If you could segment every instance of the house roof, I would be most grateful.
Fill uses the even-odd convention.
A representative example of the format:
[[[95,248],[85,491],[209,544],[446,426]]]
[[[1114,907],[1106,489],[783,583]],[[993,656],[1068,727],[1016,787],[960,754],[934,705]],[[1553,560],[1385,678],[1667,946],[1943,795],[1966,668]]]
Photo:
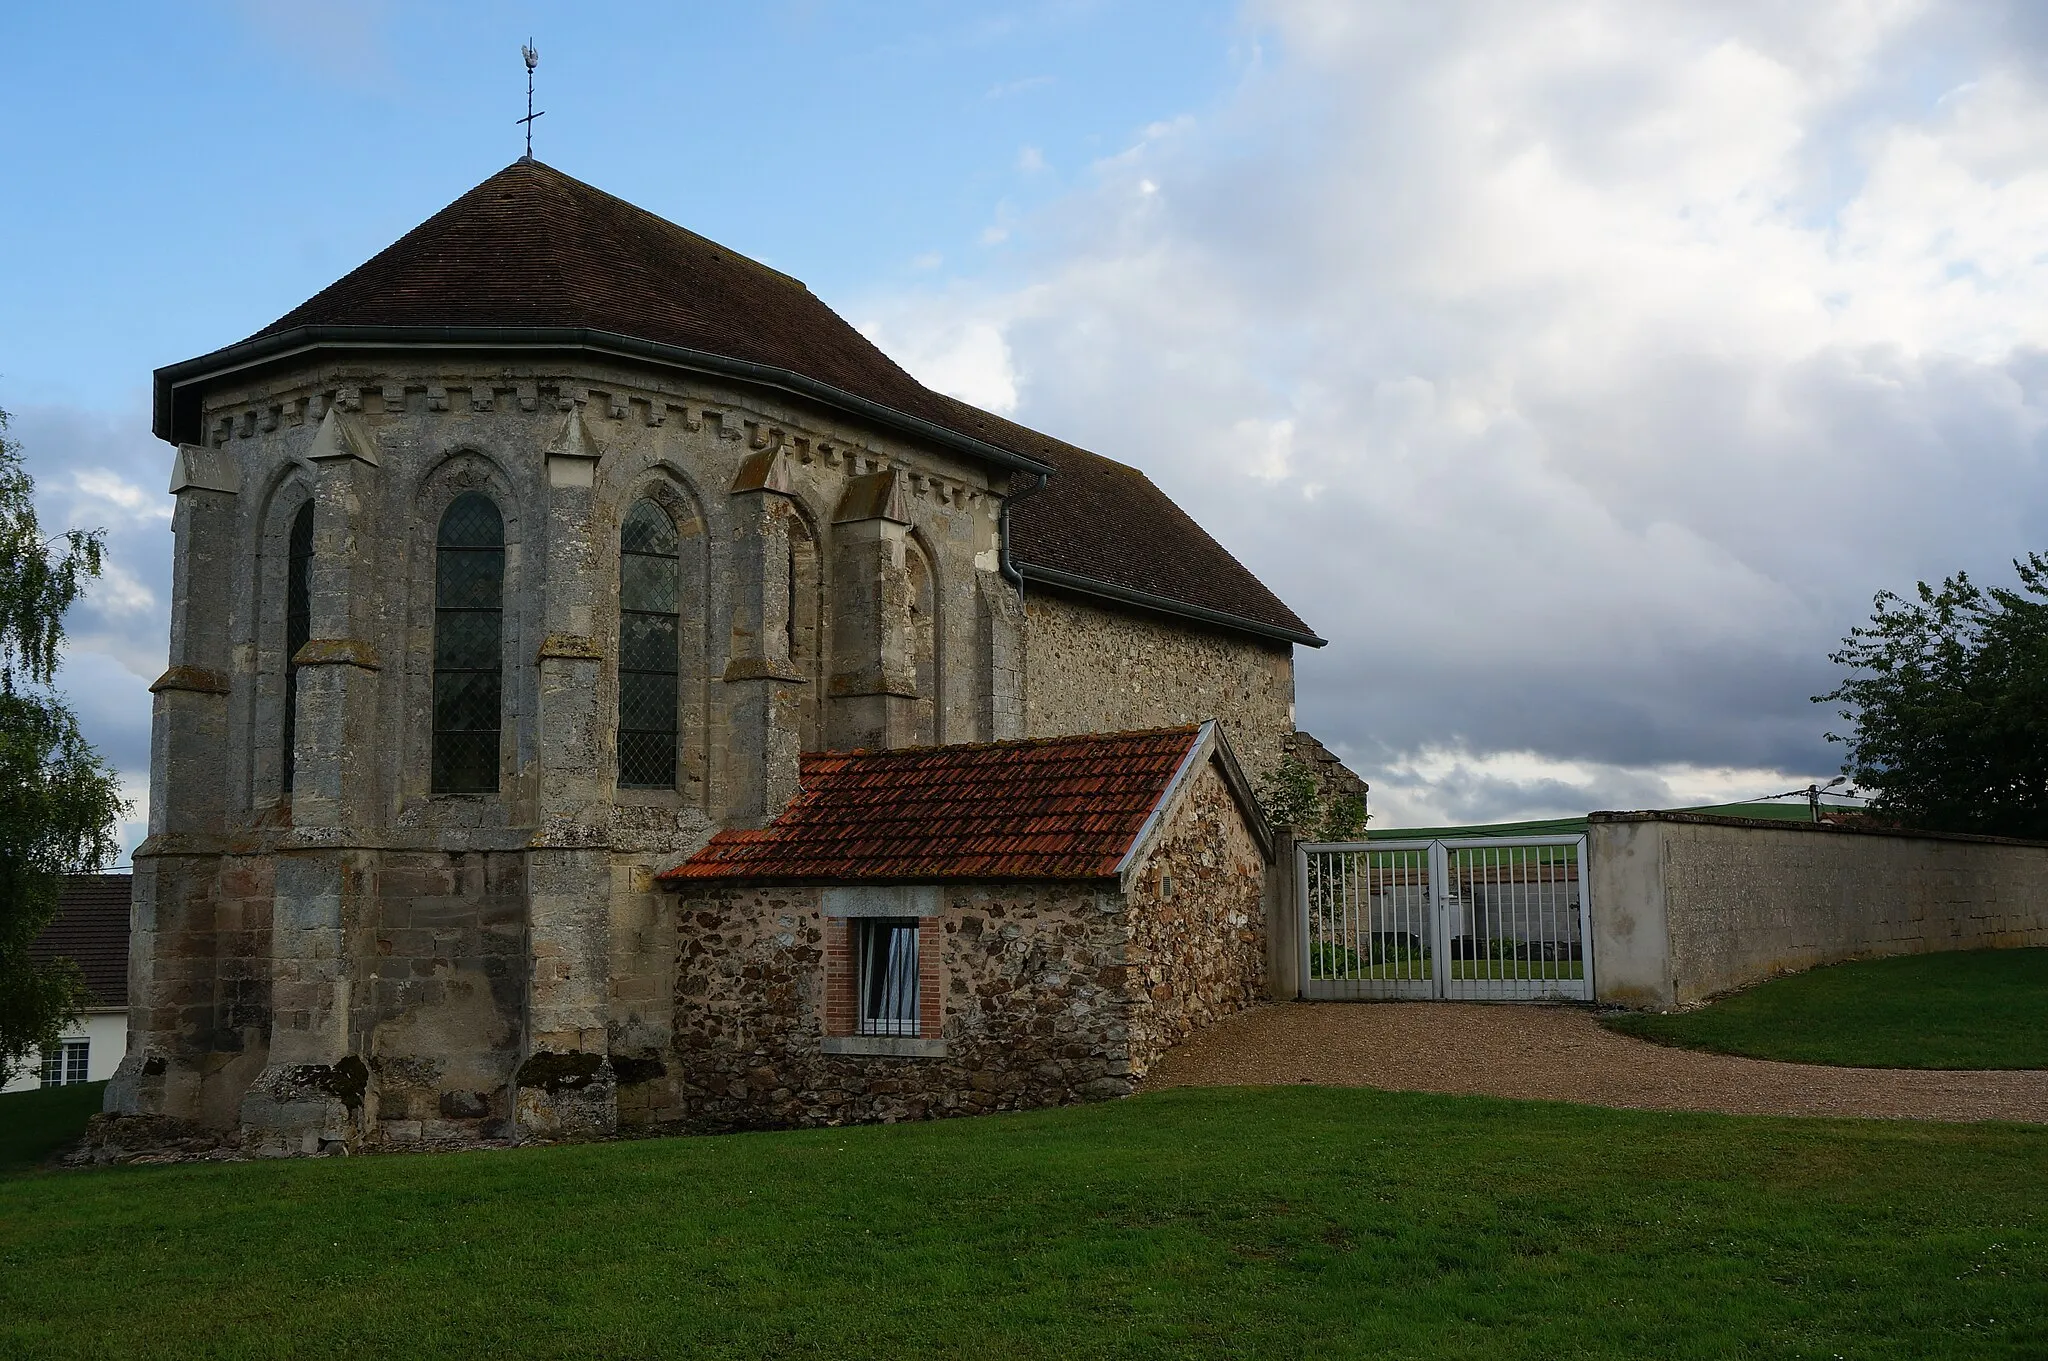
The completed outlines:
[[[132,875],[125,874],[66,875],[61,888],[57,915],[29,947],[31,957],[40,960],[66,956],[76,961],[92,996],[91,1007],[120,1008],[128,1005],[128,976]]]
[[[1044,492],[1017,498],[1010,543],[1012,562],[1044,585],[1103,596],[1285,641],[1321,645],[1308,626],[1137,470],[1039,434],[924,387],[796,280],[537,161],[522,159],[493,175],[355,270],[242,342],[157,371],[157,434],[167,439],[197,441],[198,397],[208,382],[227,373],[323,347],[597,350],[701,369],[793,391],[1012,470],[1051,473]]]
[[[660,878],[671,889],[706,881],[915,882],[1002,879],[1113,879],[1145,841],[1185,774],[1206,755],[1221,756],[1242,800],[1241,782],[1215,725],[927,748],[806,754],[802,759],[799,795],[766,829],[720,831],[705,848]]]

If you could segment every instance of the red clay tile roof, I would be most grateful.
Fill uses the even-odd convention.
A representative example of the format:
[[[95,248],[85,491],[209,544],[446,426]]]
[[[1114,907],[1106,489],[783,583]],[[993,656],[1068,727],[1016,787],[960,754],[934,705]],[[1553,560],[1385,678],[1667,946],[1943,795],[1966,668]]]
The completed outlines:
[[[1113,598],[1168,608],[1184,606],[1215,624],[1319,644],[1307,625],[1138,471],[931,391],[912,377],[796,280],[539,162],[520,160],[489,178],[354,271],[231,350],[304,330],[488,328],[585,330],[612,334],[785,371],[1055,471],[1045,491],[1019,500],[1011,519],[1013,560],[1048,585],[1061,573],[1111,587]],[[209,370],[209,355],[158,372],[161,434],[178,439],[178,417],[164,418],[172,374],[181,382]]]
[[[660,878],[671,889],[702,881],[820,880],[838,882],[1111,878],[1201,734],[1198,726],[1160,730],[941,747],[803,755],[800,793],[783,814],[764,830],[721,832],[701,851]]]
[[[132,875],[124,874],[67,875],[61,889],[57,916],[29,946],[31,958],[70,957],[78,963],[95,1007],[118,1008],[128,1005],[128,976]]]

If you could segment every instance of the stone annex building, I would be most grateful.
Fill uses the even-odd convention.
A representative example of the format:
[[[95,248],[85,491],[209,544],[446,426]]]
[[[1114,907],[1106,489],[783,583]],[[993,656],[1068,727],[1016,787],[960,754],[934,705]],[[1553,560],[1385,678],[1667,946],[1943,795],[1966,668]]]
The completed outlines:
[[[278,1152],[429,1139],[892,1118],[1065,1101],[1126,1091],[1165,1044],[1262,992],[1261,884],[1272,847],[1248,789],[1292,741],[1293,646],[1321,644],[1305,624],[1139,472],[925,389],[796,281],[532,160],[522,158],[254,337],[156,373],[155,432],[176,446],[174,604],[168,669],[156,684],[150,833],[136,860],[129,1051],[107,1096],[109,1113],[203,1126]]]

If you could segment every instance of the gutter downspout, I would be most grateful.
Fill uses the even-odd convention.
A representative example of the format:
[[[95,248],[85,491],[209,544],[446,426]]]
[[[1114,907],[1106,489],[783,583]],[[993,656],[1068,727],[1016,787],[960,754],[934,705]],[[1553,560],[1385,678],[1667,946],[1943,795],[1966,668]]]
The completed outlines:
[[[999,514],[999,568],[1002,575],[1016,586],[1020,602],[1023,596],[1024,582],[1021,572],[1014,563],[1011,556],[1010,514],[1013,503],[1037,494],[1046,488],[1050,477],[1044,473],[1038,473],[1036,484],[1021,491],[1013,491],[1005,496]]]

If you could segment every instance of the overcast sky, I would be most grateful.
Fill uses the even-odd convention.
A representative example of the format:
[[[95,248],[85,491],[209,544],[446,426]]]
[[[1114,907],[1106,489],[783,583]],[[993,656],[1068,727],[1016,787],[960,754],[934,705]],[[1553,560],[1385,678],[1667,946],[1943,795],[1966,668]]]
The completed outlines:
[[[14,8],[0,23],[12,74],[0,94],[8,205],[0,210],[0,405],[13,411],[52,525],[104,524],[115,547],[109,575],[76,618],[66,681],[94,738],[144,792],[150,681],[165,661],[169,451],[147,433],[148,371],[255,331],[517,155],[524,37],[542,49],[537,154],[563,169],[796,274],[929,383],[1144,468],[1332,642],[1299,656],[1299,719],[1372,781],[1379,824],[1504,818],[1757,796],[1830,774],[1827,653],[1878,591],[1961,569],[2000,580],[2011,557],[2048,542],[2043,453],[2048,347],[2048,7],[2025,3],[1450,0],[987,4],[521,5],[308,7],[280,4]]]

